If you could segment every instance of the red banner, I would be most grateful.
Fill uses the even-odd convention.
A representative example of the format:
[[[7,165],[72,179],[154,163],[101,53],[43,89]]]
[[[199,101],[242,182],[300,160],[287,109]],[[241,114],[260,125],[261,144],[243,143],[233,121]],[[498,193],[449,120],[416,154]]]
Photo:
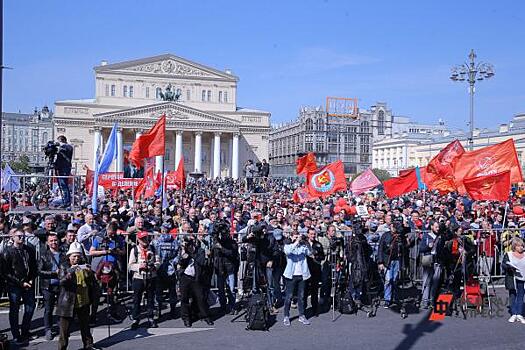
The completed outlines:
[[[99,174],[99,186],[103,186],[106,190],[123,189],[135,188],[142,179],[140,178],[124,178],[124,172],[107,172],[109,173]],[[88,170],[86,174],[86,187],[90,196],[92,193],[92,185],[94,173],[92,170]]]

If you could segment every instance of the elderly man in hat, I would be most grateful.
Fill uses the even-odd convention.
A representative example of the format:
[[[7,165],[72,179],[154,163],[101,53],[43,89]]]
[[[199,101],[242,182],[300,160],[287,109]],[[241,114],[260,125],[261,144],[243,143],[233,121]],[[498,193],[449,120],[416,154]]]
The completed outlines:
[[[74,318],[77,317],[84,349],[97,349],[93,344],[93,338],[90,332],[89,323],[89,312],[93,288],[96,282],[93,273],[88,265],[83,265],[82,256],[83,251],[80,243],[76,242],[70,246],[66,261],[60,265],[59,276],[60,293],[57,304],[57,314],[60,318],[59,350],[64,350],[68,347],[70,332],[70,328]]]

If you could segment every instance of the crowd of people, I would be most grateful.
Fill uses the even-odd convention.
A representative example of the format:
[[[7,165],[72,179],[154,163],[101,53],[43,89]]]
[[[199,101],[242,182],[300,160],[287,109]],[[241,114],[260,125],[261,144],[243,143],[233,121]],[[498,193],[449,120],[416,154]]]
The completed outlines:
[[[88,194],[83,193],[80,203],[81,208],[66,215],[40,215],[34,212],[12,217],[0,213],[0,254],[2,287],[9,300],[9,322],[13,340],[24,345],[35,333],[31,327],[37,293],[42,296],[44,311],[44,337],[51,341],[58,333],[60,349],[67,349],[71,325],[77,318],[85,349],[95,349],[89,327],[102,323],[99,303],[107,303],[107,321],[120,322],[127,313],[132,319],[131,328],[157,327],[163,313],[170,318],[181,318],[187,328],[200,319],[210,326],[218,316],[239,313],[246,295],[262,289],[271,314],[287,326],[291,326],[290,311],[297,307],[298,322],[310,326],[312,318],[334,307],[334,298],[353,301],[357,308],[370,303],[371,283],[378,280],[381,287],[377,295],[386,309],[397,304],[399,281],[411,280],[422,292],[417,302],[424,309],[432,308],[438,295],[444,291],[450,292],[459,300],[466,284],[476,280],[489,285],[497,271],[503,271],[510,298],[509,307],[510,321],[525,324],[523,309],[525,261],[524,250],[525,217],[519,197],[515,194],[509,202],[478,202],[456,194],[441,195],[426,191],[416,191],[392,200],[377,192],[355,196],[345,192],[305,203],[294,203],[293,192],[300,181],[255,177],[250,175],[248,185],[229,179],[189,181],[183,191],[166,191],[167,206],[157,197],[134,201],[131,190],[108,192],[94,214]],[[132,291],[132,302],[128,310],[125,296]],[[21,325],[18,317],[21,304],[24,309]],[[255,167],[252,162],[245,167],[251,172]],[[355,210],[359,205],[366,213]],[[209,310],[216,302],[220,307]],[[140,324],[144,315],[148,322]]]

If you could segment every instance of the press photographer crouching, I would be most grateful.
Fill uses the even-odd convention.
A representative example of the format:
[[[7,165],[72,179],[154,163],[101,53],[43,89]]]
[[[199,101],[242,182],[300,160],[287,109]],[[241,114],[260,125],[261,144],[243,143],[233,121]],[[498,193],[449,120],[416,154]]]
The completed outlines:
[[[205,271],[206,259],[205,252],[196,241],[194,236],[184,236],[182,247],[180,254],[178,268],[178,272],[180,284],[181,304],[181,314],[185,327],[192,327],[192,321],[198,319],[198,315],[192,315],[192,309],[190,305],[190,297],[197,305],[200,313],[208,325],[214,324],[209,315],[209,308],[204,296],[205,286],[207,284]]]
[[[82,257],[82,248],[79,243],[71,245],[65,262],[61,264],[59,273],[60,287],[60,294],[58,300],[56,313],[60,318],[59,350],[63,350],[67,349],[69,341],[71,325],[75,316],[78,318],[79,326],[84,349],[97,349],[93,344],[93,338],[90,332],[89,324],[90,304],[92,302],[93,288],[96,282],[93,273],[88,265],[83,264]]]
[[[238,245],[230,236],[230,227],[228,223],[224,221],[220,221],[214,225],[212,236],[212,256],[213,266],[217,279],[217,284],[219,299],[221,307],[225,313],[233,313],[235,306],[235,273],[239,267]]]
[[[150,244],[149,234],[145,231],[142,231],[137,234],[138,244],[131,250],[129,258],[128,269],[133,272],[132,286],[133,292],[133,310],[132,312],[133,322],[130,329],[137,329],[140,321],[140,303],[144,293],[146,293],[147,307],[147,313],[150,327],[157,328],[157,320],[154,316],[154,298],[156,293],[157,271],[160,265],[160,259]]]

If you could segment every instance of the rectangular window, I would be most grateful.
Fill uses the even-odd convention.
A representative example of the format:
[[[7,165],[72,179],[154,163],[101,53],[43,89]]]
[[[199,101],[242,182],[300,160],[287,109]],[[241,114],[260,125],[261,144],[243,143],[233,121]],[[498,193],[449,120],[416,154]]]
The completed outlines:
[[[206,90],[202,90],[202,96],[201,98],[202,102],[205,102],[206,98]]]
[[[188,88],[186,91],[186,100],[189,101],[190,101],[191,97],[191,92]]]
[[[109,85],[107,84],[105,84],[105,96],[109,96]]]
[[[134,87],[133,86],[129,86],[129,97],[132,98],[133,98],[134,91]]]
[[[219,91],[218,96],[218,102],[221,103],[222,103],[222,91]]]
[[[124,85],[123,88],[123,97],[127,97],[128,93],[128,89],[127,85]]]
[[[150,97],[150,94],[149,87],[146,87],[145,93],[145,97],[148,98]]]
[[[223,96],[224,98],[223,99],[224,103],[228,103],[228,92],[226,91],[224,91],[224,96]]]
[[[212,94],[211,90],[208,90],[207,95],[207,101],[210,102],[211,102]]]
[[[114,97],[116,92],[116,87],[115,85],[111,85],[111,96]]]

